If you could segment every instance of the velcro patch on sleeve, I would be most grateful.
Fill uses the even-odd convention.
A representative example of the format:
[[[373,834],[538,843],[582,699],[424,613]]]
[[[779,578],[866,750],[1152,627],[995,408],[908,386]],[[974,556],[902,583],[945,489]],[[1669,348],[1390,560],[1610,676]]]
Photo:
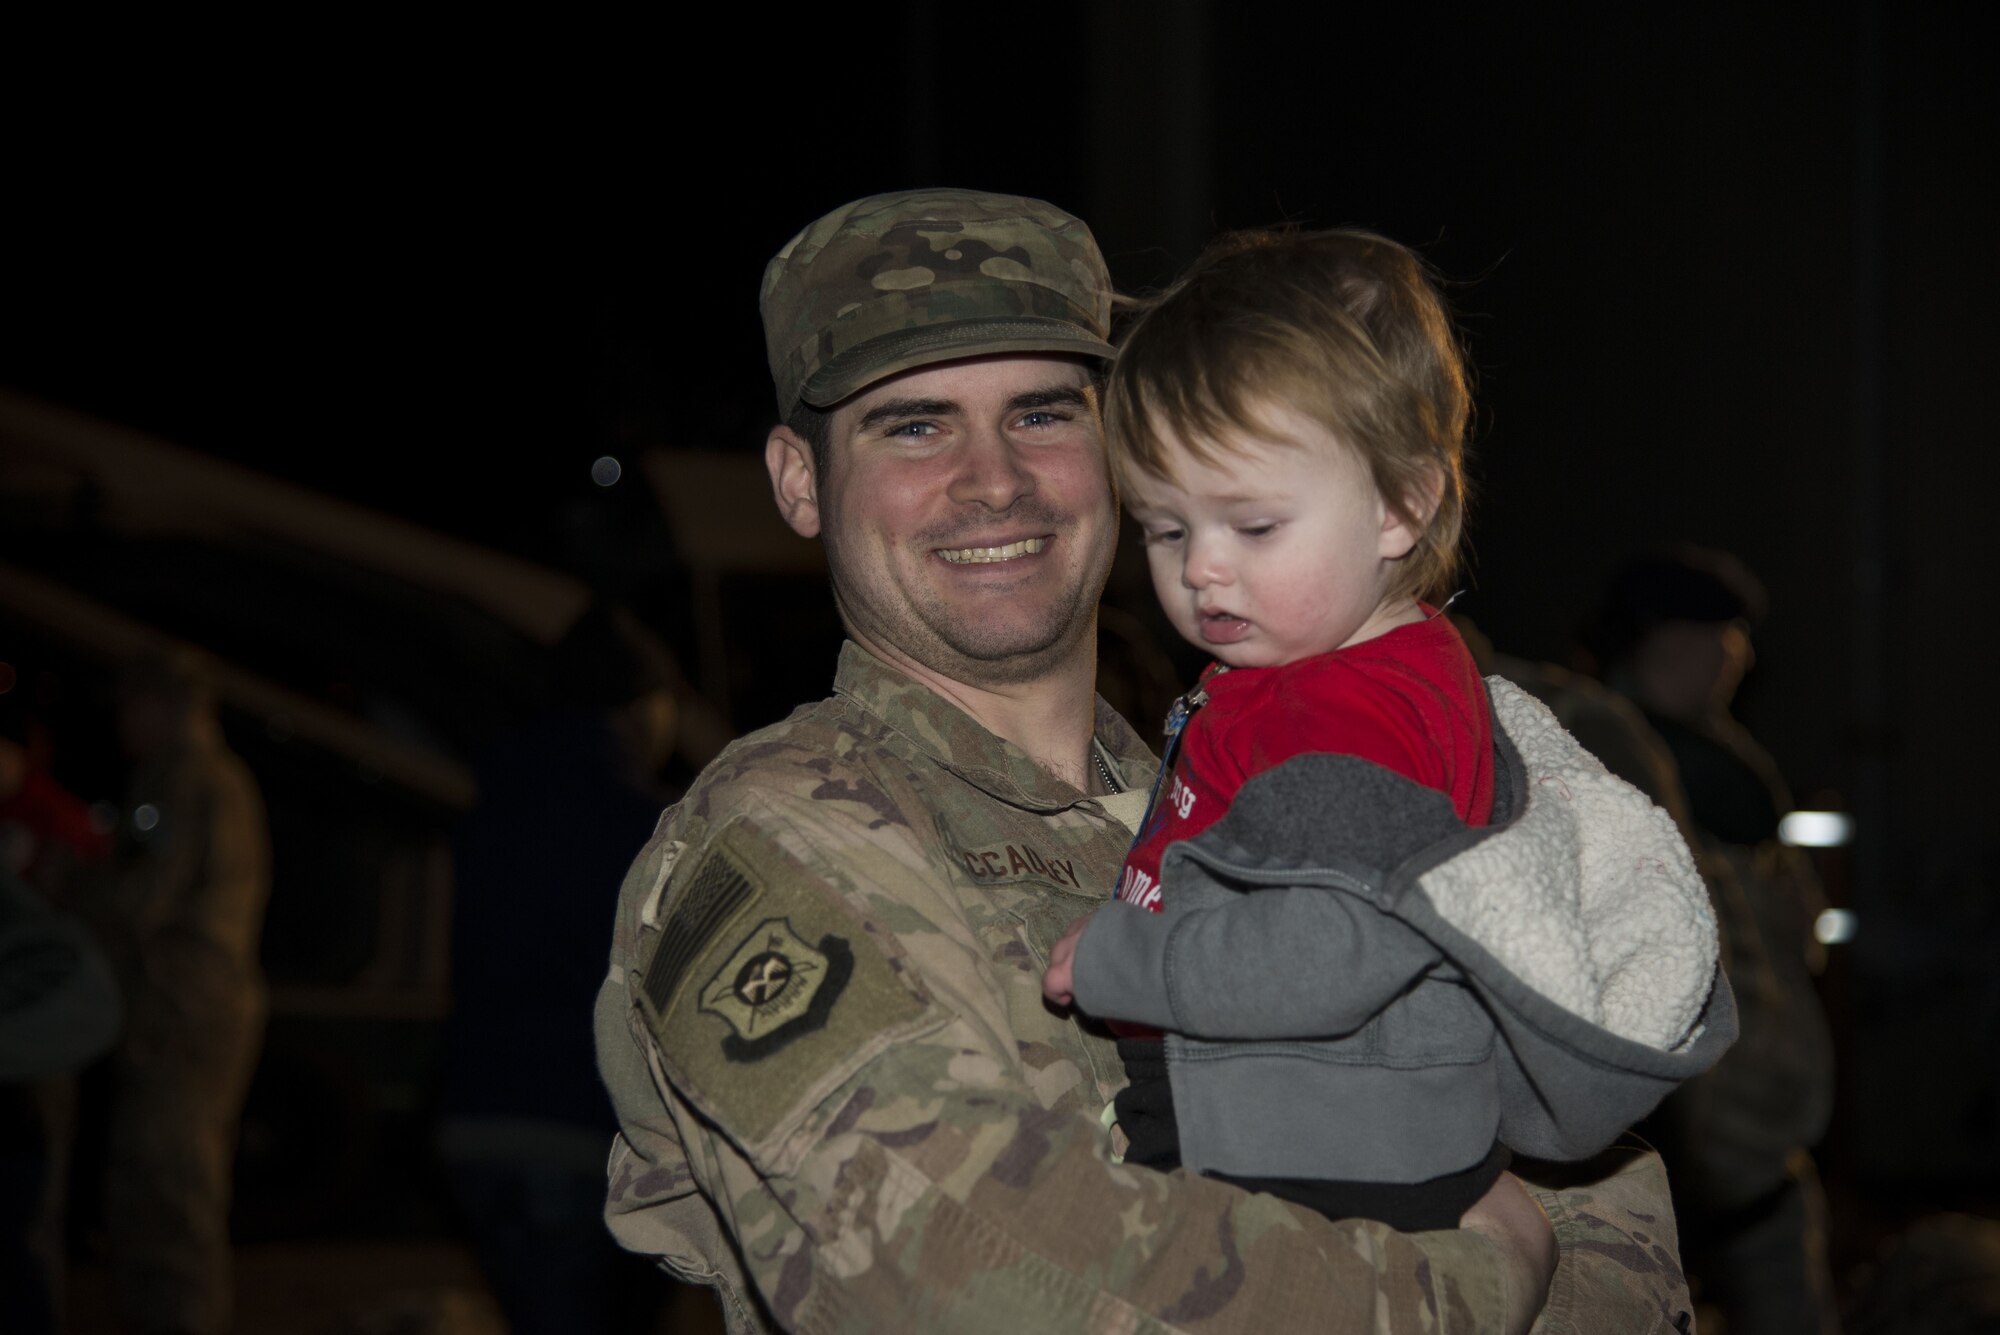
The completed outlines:
[[[681,1095],[719,1125],[753,1157],[774,1149],[823,1099],[887,1047],[944,1019],[824,879],[746,822],[723,829],[682,873],[686,887],[669,886],[660,935],[643,970],[636,998],[668,1078]]]

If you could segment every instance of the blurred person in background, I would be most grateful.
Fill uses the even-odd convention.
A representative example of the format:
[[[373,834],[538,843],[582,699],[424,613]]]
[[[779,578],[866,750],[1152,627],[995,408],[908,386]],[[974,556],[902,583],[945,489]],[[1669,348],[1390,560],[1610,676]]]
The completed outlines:
[[[1838,1329],[1827,1256],[1826,1205],[1809,1149],[1825,1132],[1833,1100],[1832,1036],[1814,982],[1822,951],[1811,933],[1825,896],[1803,852],[1780,844],[1777,825],[1793,804],[1773,759],[1729,712],[1752,657],[1750,634],[1767,604],[1762,586],[1740,561],[1722,552],[1683,546],[1636,558],[1618,572],[1582,632],[1583,647],[1608,686],[1636,704],[1659,746],[1642,737],[1598,752],[1611,768],[1639,765],[1654,777],[1627,774],[1688,825],[1714,899],[1722,932],[1725,967],[1737,994],[1741,1031],[1737,1044],[1714,1069],[1672,1096],[1647,1126],[1669,1164],[1686,1265],[1702,1300],[1721,1316],[1726,1335],[1821,1334]],[[1661,751],[1671,763],[1671,785],[1659,778]]]
[[[553,708],[497,742],[478,765],[479,803],[457,831],[452,953],[453,995],[438,1147],[478,1260],[515,1335],[650,1328],[661,1287],[655,1270],[619,1249],[601,1223],[606,1143],[616,1128],[585,1033],[603,974],[602,939],[626,868],[672,797],[655,779],[675,748],[681,676],[668,650],[627,612],[600,604],[586,611],[555,649]]]
[[[42,1335],[62,1328],[66,1173],[75,1099],[74,1074],[108,1050],[117,1038],[122,1018],[119,994],[105,959],[82,924],[56,911],[5,867],[0,867],[0,1308],[10,1335]]]
[[[228,1224],[238,1123],[263,1034],[267,1003],[258,950],[270,887],[269,835],[259,786],[219,730],[211,664],[191,650],[149,652],[125,667],[117,689],[117,731],[132,768],[106,884],[78,901],[106,951],[126,1000],[127,1027],[109,1063],[110,1108],[102,1171],[104,1226],[116,1307],[128,1328],[141,1332],[212,1332],[230,1326],[233,1286]]]
[[[2000,1330],[2000,1221],[1955,1213],[1922,1216],[1889,1240],[1872,1263],[1863,1267],[1847,1312],[1849,1335],[1991,1335]]]
[[[86,870],[109,854],[109,840],[92,823],[85,805],[50,777],[45,762],[46,739],[17,693],[0,694],[0,1287],[8,1331],[36,1335],[59,1330],[62,1324],[66,1171],[74,1121],[76,1072],[111,1048],[122,1021],[119,995],[106,960],[83,924],[53,906],[80,867]]]
[[[0,865],[51,902],[61,903],[72,889],[78,869],[100,865],[111,853],[111,838],[93,821],[87,804],[60,784],[48,770],[47,738],[18,688],[0,695]],[[11,676],[13,668],[0,663],[0,669]]]

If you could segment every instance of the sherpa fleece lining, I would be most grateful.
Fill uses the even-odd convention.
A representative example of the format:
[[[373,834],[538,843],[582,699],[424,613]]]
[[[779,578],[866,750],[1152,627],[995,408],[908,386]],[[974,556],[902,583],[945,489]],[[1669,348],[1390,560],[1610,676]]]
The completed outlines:
[[[1716,927],[1706,888],[1670,816],[1572,742],[1543,704],[1501,677],[1486,679],[1495,714],[1536,787],[1517,823],[1427,872],[1418,881],[1440,917],[1486,949],[1516,977],[1566,1009],[1622,1037],[1668,1052],[1686,1046],[1710,992],[1717,961]]]

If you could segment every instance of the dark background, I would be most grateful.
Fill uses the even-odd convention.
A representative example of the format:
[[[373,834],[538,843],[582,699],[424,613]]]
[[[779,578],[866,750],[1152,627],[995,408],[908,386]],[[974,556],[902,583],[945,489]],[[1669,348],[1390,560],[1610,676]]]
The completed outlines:
[[[683,613],[699,561],[640,486],[594,487],[591,461],[651,450],[754,451],[772,414],[754,298],[762,264],[803,223],[839,202],[879,190],[939,182],[1044,196],[1089,219],[1123,287],[1165,281],[1216,228],[1283,221],[1371,226],[1419,247],[1447,277],[1480,378],[1467,609],[1506,651],[1555,659],[1613,565],[1646,546],[1684,538],[1734,550],[1768,583],[1772,608],[1738,712],[1773,751],[1799,794],[1855,811],[1858,843],[1823,869],[1862,927],[1829,976],[1843,1041],[1844,1101],[1829,1154],[1879,1211],[1963,1202],[2000,1184],[2000,1084],[1992,1052],[1995,873],[1985,780],[2000,741],[1985,687],[1992,640],[1982,602],[1994,490],[1996,88],[1972,5],[1602,9],[1431,6],[1369,12],[1181,3],[873,7],[821,19],[689,12],[656,26],[264,22],[19,34],[7,44],[0,385],[573,575],[631,598],[686,656],[700,655]],[[8,557],[224,650],[345,709],[424,693],[355,645],[394,632],[401,592],[348,573],[314,613],[343,626],[340,653],[253,629],[298,620],[298,600],[275,575],[219,611],[176,612],[195,581],[245,586],[250,559],[180,547],[149,590],[72,529],[4,540]],[[745,729],[824,689],[832,625],[813,581],[738,574],[720,590],[735,631],[719,707]],[[430,724],[436,749],[463,756],[516,705],[500,690],[477,717]],[[1145,587],[1121,582],[1113,597],[1145,616]]]

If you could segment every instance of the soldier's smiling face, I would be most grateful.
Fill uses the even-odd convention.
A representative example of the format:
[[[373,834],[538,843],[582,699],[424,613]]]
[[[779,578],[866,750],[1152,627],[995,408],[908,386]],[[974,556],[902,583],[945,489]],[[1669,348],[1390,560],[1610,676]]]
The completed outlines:
[[[828,466],[817,482],[817,516],[841,613],[851,635],[879,658],[985,688],[1035,680],[1094,642],[1094,610],[1109,572],[1116,531],[1116,502],[1102,446],[1096,395],[1086,363],[1066,357],[1011,353],[932,365],[885,378],[839,406],[832,416]]]

